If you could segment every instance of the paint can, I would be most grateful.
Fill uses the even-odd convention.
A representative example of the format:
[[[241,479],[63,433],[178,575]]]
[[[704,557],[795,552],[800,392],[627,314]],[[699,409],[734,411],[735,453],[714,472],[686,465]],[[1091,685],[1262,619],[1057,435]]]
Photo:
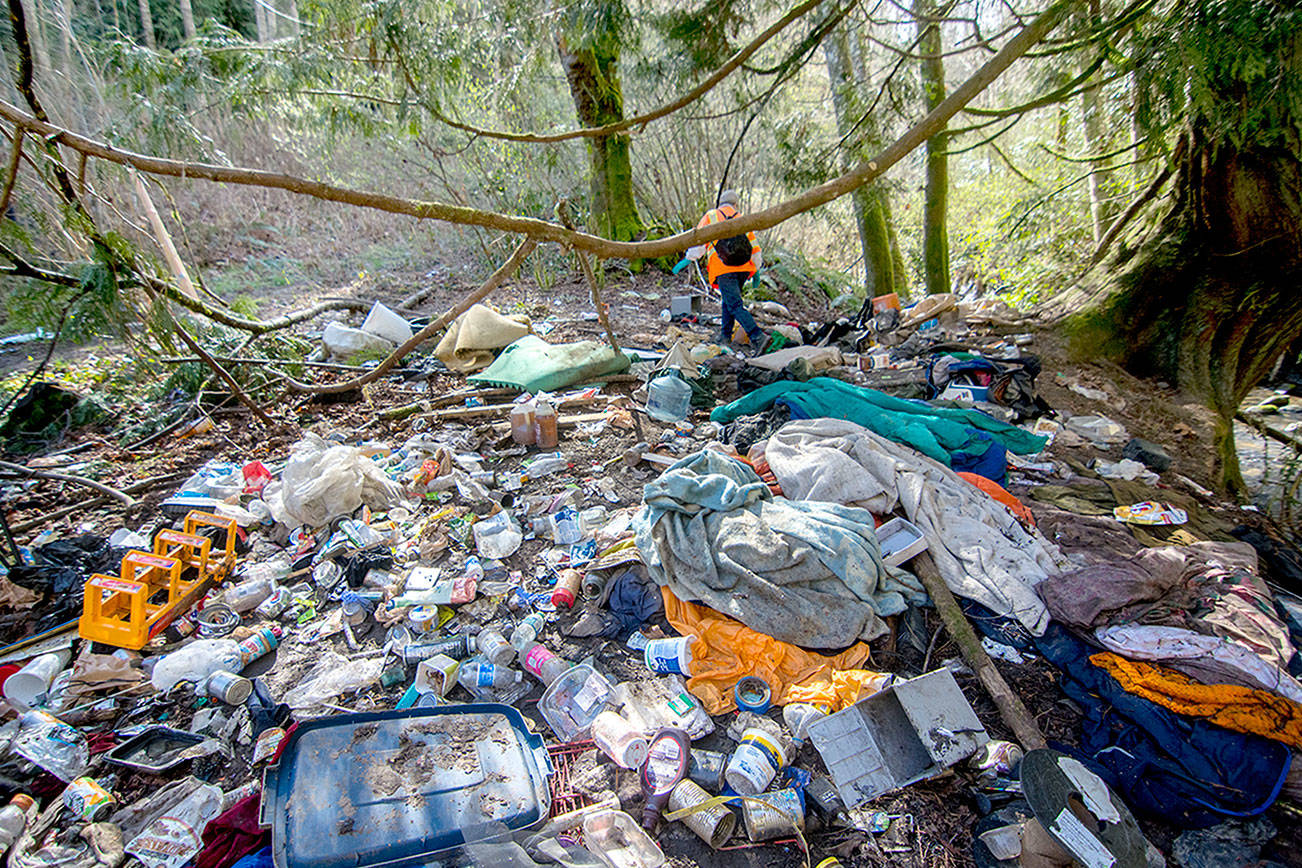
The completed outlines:
[[[760,728],[753,727],[744,731],[738,747],[732,756],[725,771],[725,777],[729,786],[739,795],[752,796],[764,792],[780,769],[787,764],[786,752],[778,737]]]

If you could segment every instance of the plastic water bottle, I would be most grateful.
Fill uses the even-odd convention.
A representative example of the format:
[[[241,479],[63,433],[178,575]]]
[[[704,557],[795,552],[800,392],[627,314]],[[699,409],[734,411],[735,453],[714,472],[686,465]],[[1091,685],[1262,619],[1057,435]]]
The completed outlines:
[[[458,677],[459,683],[468,690],[474,692],[479,689],[490,688],[505,688],[519,683],[523,676],[519,671],[476,661],[462,664]]]
[[[467,558],[465,566],[465,573],[466,577],[478,581],[483,579],[484,575],[484,570],[480,558],[476,556],[472,555]]]
[[[20,793],[14,795],[9,804],[0,810],[0,854],[7,852],[12,845],[22,833],[27,823],[29,811],[35,806],[34,800],[28,795]]]
[[[546,616],[542,613],[533,613],[524,618],[522,622],[515,627],[510,637],[510,644],[519,654],[524,654],[530,646],[536,643],[546,623]]]
[[[477,651],[485,657],[489,663],[498,666],[505,666],[510,664],[515,656],[515,650],[496,628],[485,628],[475,638],[475,644]]]
[[[540,643],[534,643],[520,656],[526,671],[533,675],[549,687],[558,677],[570,668],[571,664],[554,653]]]

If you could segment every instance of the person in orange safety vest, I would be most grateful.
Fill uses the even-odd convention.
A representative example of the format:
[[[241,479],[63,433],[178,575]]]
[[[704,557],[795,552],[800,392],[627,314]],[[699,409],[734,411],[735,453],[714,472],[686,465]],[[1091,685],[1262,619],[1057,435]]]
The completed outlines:
[[[768,335],[758,326],[746,308],[741,295],[741,289],[746,280],[754,276],[762,265],[762,252],[752,231],[743,235],[724,238],[712,243],[691,247],[686,254],[686,259],[697,260],[708,253],[707,274],[710,283],[718,289],[722,298],[721,342],[727,344],[732,338],[734,320],[745,331],[755,352],[762,352],[768,342]],[[718,206],[706,212],[699,222],[697,229],[731,219],[738,215],[739,195],[733,190],[725,190],[719,197]]]

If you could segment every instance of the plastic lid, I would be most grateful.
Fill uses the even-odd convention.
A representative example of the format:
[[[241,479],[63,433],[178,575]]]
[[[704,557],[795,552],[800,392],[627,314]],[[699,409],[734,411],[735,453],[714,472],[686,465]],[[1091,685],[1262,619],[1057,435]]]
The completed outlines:
[[[26,794],[18,793],[11,797],[10,804],[17,806],[24,811],[30,810],[36,803],[32,797]]]

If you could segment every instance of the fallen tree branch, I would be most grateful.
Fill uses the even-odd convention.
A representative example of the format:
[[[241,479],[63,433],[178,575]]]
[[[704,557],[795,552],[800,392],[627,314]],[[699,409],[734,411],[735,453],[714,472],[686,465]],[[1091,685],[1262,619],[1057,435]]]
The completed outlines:
[[[1264,421],[1252,417],[1242,412],[1236,412],[1234,418],[1253,428],[1263,436],[1268,437],[1292,448],[1302,454],[1302,440],[1270,427]]]
[[[124,492],[94,480],[79,476],[60,473],[48,470],[29,468],[21,465],[0,461],[0,470],[10,473],[31,478],[46,479],[70,483],[95,490],[122,503],[127,506],[133,506],[137,501]]]
[[[1165,167],[1144,191],[1109,228],[1101,239],[1086,268],[1086,272],[1102,261],[1110,247],[1125,228],[1150,200],[1155,198],[1172,174],[1170,167]]]
[[[230,373],[205,350],[186,330],[180,323],[174,321],[175,330],[184,343],[198,356],[199,356],[218,377],[225,382],[232,395],[251,411],[265,427],[275,427],[275,421],[247,395]]]
[[[585,253],[578,250],[574,250],[582,274],[589,287],[592,300],[600,323],[605,331],[613,352],[618,356],[622,352],[612,329],[600,289],[591,265]],[[556,204],[556,214],[566,228],[571,230],[575,228],[569,209],[568,203],[563,199]]]
[[[176,279],[179,291],[187,297],[197,300],[197,293],[172,239],[148,192],[143,180],[137,172],[131,172],[137,195],[169,268]]]
[[[929,552],[924,551],[909,561],[909,567],[921,580],[941,617],[947,631],[959,647],[964,659],[972,668],[986,691],[995,704],[1002,718],[1023,748],[1029,750],[1046,746],[1045,738],[1036,721],[1019,698],[1010,688],[989,657],[950,589],[939,572]]]
[[[191,311],[222,325],[259,335],[286,328],[313,318],[323,313],[339,310],[356,311],[367,311],[371,306],[365,302],[349,299],[334,299],[318,303],[309,308],[267,320],[252,320],[210,305],[195,297],[190,297],[164,281],[150,280],[148,284],[150,288],[165,295],[171,300]]]
[[[472,306],[485,298],[511,277],[536,246],[537,241],[527,236],[516,248],[509,258],[476,290],[465,298],[457,305],[424,327],[367,373],[341,383],[322,385],[304,383],[285,375],[287,385],[294,391],[310,394],[336,394],[353,390],[376,380],[395,367],[400,360],[422,343],[435,335]]]
[[[548,221],[340,187],[277,172],[167,159],[125,151],[41,120],[0,99],[0,118],[29,127],[31,131],[76,151],[153,174],[274,188],[335,202],[450,223],[493,228],[525,236],[533,241],[565,244],[603,258],[654,258],[678,253],[691,246],[716,241],[728,235],[766,229],[836,199],[877,178],[945,126],[948,121],[1051,30],[1079,0],[1058,0],[1006,43],[997,54],[960,85],[928,115],[878,155],[834,179],[769,208],[660,239],[637,242],[617,242],[566,228]]]
[[[48,513],[44,513],[25,522],[13,526],[12,531],[16,533],[22,533],[45,525],[79,511],[104,505],[109,502],[109,497],[95,497]],[[121,491],[125,494],[138,494],[187,477],[189,472],[181,471],[148,478],[124,487]]]

